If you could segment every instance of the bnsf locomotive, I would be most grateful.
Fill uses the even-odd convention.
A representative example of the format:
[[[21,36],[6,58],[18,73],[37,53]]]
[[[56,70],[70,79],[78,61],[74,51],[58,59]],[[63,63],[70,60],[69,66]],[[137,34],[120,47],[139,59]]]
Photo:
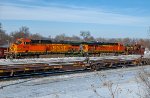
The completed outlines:
[[[112,43],[94,42],[78,42],[64,41],[54,42],[50,40],[34,40],[22,38],[20,39],[18,39],[15,43],[11,44],[9,48],[9,52],[5,55],[8,57],[14,58],[27,57],[31,56],[32,57],[34,56],[39,57],[40,55],[55,54],[82,54],[82,56],[89,55],[94,55],[98,54],[105,53],[124,54],[129,54],[129,51],[133,53],[136,53],[134,52],[136,48],[136,51],[138,51],[138,53],[141,53],[141,49],[140,44],[138,47],[134,48],[130,47],[126,47],[123,45],[119,43]]]

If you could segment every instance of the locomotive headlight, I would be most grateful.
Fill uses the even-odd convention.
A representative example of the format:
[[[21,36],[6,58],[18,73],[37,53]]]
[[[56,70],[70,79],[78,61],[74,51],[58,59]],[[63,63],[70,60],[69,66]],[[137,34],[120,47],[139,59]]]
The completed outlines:
[[[13,44],[10,46],[10,50],[11,52],[16,51],[16,46],[17,45]]]

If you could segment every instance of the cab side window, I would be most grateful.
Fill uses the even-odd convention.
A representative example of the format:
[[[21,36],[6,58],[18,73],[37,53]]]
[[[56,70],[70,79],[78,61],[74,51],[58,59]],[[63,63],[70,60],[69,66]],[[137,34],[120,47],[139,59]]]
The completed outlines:
[[[18,40],[17,42],[16,40],[16,44],[18,44],[18,45],[22,43],[22,42]]]

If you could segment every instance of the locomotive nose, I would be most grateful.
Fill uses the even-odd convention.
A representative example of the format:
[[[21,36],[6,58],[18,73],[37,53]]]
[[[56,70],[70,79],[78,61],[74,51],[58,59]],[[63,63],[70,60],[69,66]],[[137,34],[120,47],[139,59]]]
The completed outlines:
[[[12,44],[9,49],[10,49],[10,52],[14,52],[16,49],[16,45],[14,44]]]

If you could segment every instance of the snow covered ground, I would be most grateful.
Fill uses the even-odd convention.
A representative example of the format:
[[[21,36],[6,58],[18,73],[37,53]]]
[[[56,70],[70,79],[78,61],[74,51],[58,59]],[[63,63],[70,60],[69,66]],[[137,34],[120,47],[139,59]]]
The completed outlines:
[[[149,58],[150,58],[150,50],[147,48],[146,48],[144,53],[144,57]]]
[[[85,57],[66,57],[64,58],[40,58],[26,59],[0,59],[0,65],[7,65],[20,64],[24,64],[39,63],[46,63],[51,64],[57,62],[66,62],[79,61],[83,61],[87,58]],[[140,57],[140,55],[121,55],[119,56],[108,56],[94,57],[90,57],[90,60],[94,60],[109,59],[122,59],[125,60],[123,59],[128,60],[136,59]]]
[[[23,79],[7,81],[0,82],[0,98],[112,98],[111,92],[113,92],[115,97],[116,98],[140,98],[139,94],[140,95],[141,95],[145,92],[143,92],[141,83],[139,81],[138,77],[138,73],[142,71],[143,68],[149,71],[150,70],[150,66],[146,66],[142,67],[134,67],[130,68],[106,70],[104,71],[92,72],[80,73],[55,76],[48,76],[50,77],[37,78]]]

